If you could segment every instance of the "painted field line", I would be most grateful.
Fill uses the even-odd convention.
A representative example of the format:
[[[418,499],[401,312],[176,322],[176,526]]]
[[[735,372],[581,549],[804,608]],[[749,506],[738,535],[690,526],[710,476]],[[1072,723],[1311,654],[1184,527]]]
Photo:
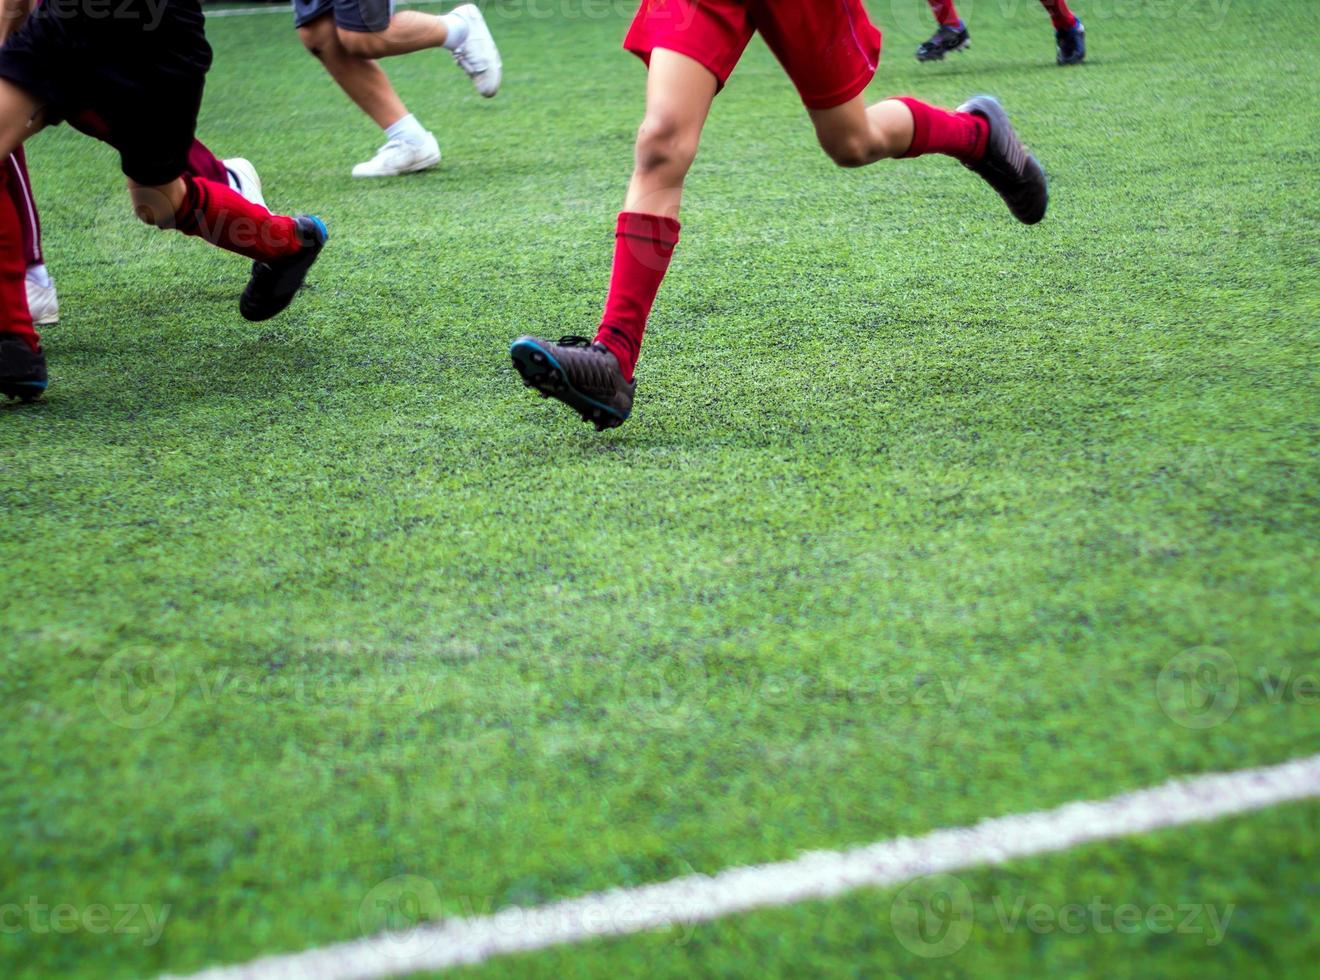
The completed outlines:
[[[998,864],[1011,859],[1065,850],[1085,843],[1200,822],[1265,808],[1281,803],[1320,796],[1320,754],[1277,765],[1185,779],[1100,800],[1069,803],[1055,809],[987,819],[972,827],[943,829],[916,838],[898,838],[844,851],[809,853],[790,861],[728,869],[713,876],[693,875],[651,885],[600,892],[537,907],[505,909],[493,915],[443,921],[396,934],[373,936],[294,954],[271,956],[245,964],[212,969],[194,976],[210,980],[363,980],[476,963],[498,956],[606,937],[623,936],[661,927],[692,924],[759,908],[830,898],[861,888],[890,886],[935,873]]]

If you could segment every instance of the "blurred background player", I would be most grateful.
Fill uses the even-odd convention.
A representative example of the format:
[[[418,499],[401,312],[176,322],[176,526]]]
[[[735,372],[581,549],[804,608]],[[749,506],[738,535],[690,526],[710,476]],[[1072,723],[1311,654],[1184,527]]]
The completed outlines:
[[[954,0],[927,0],[939,26],[934,35],[920,46],[916,53],[917,60],[922,62],[940,60],[947,53],[964,49],[970,44],[970,34],[956,9]],[[1041,0],[1042,5],[1050,15],[1056,35],[1056,60],[1058,65],[1069,65],[1081,63],[1086,55],[1084,26],[1068,7],[1066,0]]]
[[[385,132],[386,141],[371,160],[353,166],[353,177],[384,177],[423,170],[436,165],[442,159],[437,139],[409,113],[376,59],[434,48],[447,48],[483,97],[493,98],[501,87],[502,69],[499,53],[481,12],[474,4],[463,4],[447,14],[434,15],[412,10],[395,13],[393,0],[294,0],[295,25],[305,48],[320,60],[339,87]]]
[[[59,304],[54,282],[44,262],[40,217],[27,168],[24,149],[20,148],[8,157],[8,190],[19,218],[24,259],[26,264],[25,283],[29,312],[35,326],[49,326],[59,323]],[[253,165],[243,157],[221,161],[201,142],[195,140],[189,155],[188,173],[214,180],[226,180],[231,187],[255,203],[265,206],[260,180]]]
[[[8,157],[39,129],[68,118],[82,128],[104,127],[97,135],[118,150],[136,215],[161,229],[175,229],[253,260],[250,280],[238,303],[244,318],[262,321],[282,311],[292,300],[328,236],[319,218],[277,216],[235,191],[218,171],[212,179],[187,172],[196,144],[194,132],[212,52],[206,38],[200,0],[119,0],[111,17],[98,6],[48,2],[35,9],[0,48],[0,158]],[[0,177],[6,186],[0,194],[0,393],[30,401],[48,386],[45,356],[27,304],[21,224],[8,187],[11,169],[2,167]]]
[[[645,114],[635,143],[635,167],[617,224],[611,282],[596,338],[570,336],[553,343],[530,335],[516,339],[509,352],[526,385],[561,401],[599,429],[621,425],[630,415],[635,393],[634,371],[648,316],[680,235],[679,213],[684,181],[692,164],[711,105],[755,33],[760,33],[798,90],[823,149],[840,167],[861,167],[886,158],[910,158],[932,153],[950,155],[982,177],[1000,194],[1017,220],[1030,225],[1043,219],[1049,200],[1044,172],[1017,137],[1002,106],[990,96],[976,96],[953,112],[904,96],[867,106],[861,94],[876,73],[882,34],[870,23],[862,0],[644,0],[623,45],[649,65]]]

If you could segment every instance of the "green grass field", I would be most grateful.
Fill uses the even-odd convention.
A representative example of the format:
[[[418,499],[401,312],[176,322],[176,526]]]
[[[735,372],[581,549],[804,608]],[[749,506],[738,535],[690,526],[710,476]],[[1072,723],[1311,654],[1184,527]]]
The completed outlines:
[[[979,90],[998,93],[1052,176],[1052,211],[1037,229],[1019,227],[981,182],[941,156],[841,173],[820,153],[790,85],[758,40],[718,101],[686,194],[683,236],[649,330],[633,420],[603,436],[520,387],[505,350],[518,333],[585,333],[598,317],[646,76],[619,47],[627,16],[565,0],[563,19],[494,4],[487,13],[505,55],[506,91],[483,103],[442,51],[386,65],[410,108],[441,137],[442,168],[385,184],[348,179],[380,137],[303,51],[282,13],[211,20],[216,59],[198,132],[220,153],[254,160],[273,208],[321,213],[333,238],[295,307],[264,326],[237,317],[243,261],[132,220],[113,151],[64,129],[39,135],[28,149],[64,319],[44,335],[53,379],[44,402],[0,410],[0,488],[5,514],[0,808],[0,906],[0,975],[148,977],[327,944],[373,930],[372,888],[402,874],[433,883],[431,916],[472,914],[889,838],[1320,752],[1319,374],[1320,20],[1308,0],[1078,2],[1092,53],[1081,69],[1057,69],[1048,21],[1032,0],[968,6],[974,47],[933,66],[910,57],[930,28],[921,0],[871,4],[887,50],[871,96],[909,92],[950,105]],[[959,874],[976,906],[971,941],[940,959],[915,955],[896,934],[898,888],[490,962],[472,976],[1303,976],[1320,955],[1319,803],[1312,802]],[[1005,926],[1002,908],[1195,903],[1231,915],[1222,935]],[[168,915],[158,931],[42,927],[29,905],[143,906]],[[1220,721],[1192,728],[1159,679],[1206,684],[1211,662]]]

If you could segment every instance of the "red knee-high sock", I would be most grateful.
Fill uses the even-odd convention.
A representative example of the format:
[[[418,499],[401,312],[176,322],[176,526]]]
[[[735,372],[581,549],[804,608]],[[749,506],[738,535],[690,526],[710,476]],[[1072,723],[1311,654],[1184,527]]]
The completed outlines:
[[[959,26],[962,22],[955,6],[954,0],[927,0],[930,7],[938,23],[945,26]]]
[[[971,113],[950,111],[907,97],[901,97],[896,100],[904,103],[912,113],[914,124],[913,138],[910,147],[903,157],[915,157],[931,153],[939,153],[951,156],[965,163],[975,163],[984,156],[989,129],[988,124],[983,118]]]
[[[224,182],[208,180],[185,174],[183,178],[186,188],[185,199],[176,216],[175,227],[186,234],[204,239],[212,244],[255,260],[269,261],[293,254],[302,248],[293,218],[273,214],[266,209],[250,202]]]
[[[1079,20],[1068,7],[1066,0],[1041,0],[1041,4],[1050,15],[1053,26],[1056,30],[1068,30],[1075,26]]]
[[[611,283],[601,323],[595,339],[615,354],[627,379],[632,379],[649,313],[679,238],[680,224],[677,220],[657,215],[634,212],[621,212],[618,217]]]
[[[187,160],[187,172],[191,175],[220,183],[228,184],[229,178],[229,171],[207,146],[195,138],[193,144],[188,153]]]
[[[18,215],[22,234],[22,248],[26,264],[30,266],[42,264],[44,260],[42,252],[40,219],[32,192],[23,147],[19,146],[7,161],[10,177],[8,191]]]
[[[0,333],[16,334],[22,337],[35,352],[40,346],[39,336],[34,329],[27,303],[25,276],[26,264],[23,254],[21,224],[10,193],[9,183],[13,178],[8,167],[0,167],[0,212]]]

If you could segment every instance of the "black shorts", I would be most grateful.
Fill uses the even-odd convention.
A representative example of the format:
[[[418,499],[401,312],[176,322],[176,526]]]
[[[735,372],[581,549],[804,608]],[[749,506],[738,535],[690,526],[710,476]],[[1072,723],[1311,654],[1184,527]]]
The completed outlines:
[[[152,186],[168,184],[185,172],[212,52],[204,34],[204,19],[199,0],[44,0],[21,28],[0,49],[0,75],[30,93],[43,108],[46,124],[68,121],[118,149],[124,174],[137,183]]]

